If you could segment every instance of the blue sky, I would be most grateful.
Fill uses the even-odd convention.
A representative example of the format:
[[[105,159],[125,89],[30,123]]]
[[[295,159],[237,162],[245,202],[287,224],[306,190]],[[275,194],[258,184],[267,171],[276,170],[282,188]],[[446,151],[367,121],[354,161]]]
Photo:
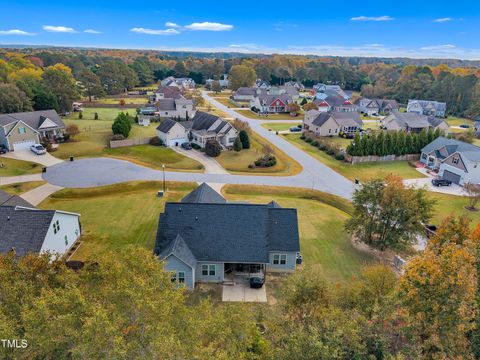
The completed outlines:
[[[346,0],[333,2],[311,0],[302,2],[245,0],[241,1],[163,1],[81,1],[10,1],[0,0],[0,44],[25,44],[147,49],[209,51],[224,51],[359,56],[449,57],[467,59],[480,59],[480,2],[459,0],[443,5],[438,1],[373,1],[363,2]]]

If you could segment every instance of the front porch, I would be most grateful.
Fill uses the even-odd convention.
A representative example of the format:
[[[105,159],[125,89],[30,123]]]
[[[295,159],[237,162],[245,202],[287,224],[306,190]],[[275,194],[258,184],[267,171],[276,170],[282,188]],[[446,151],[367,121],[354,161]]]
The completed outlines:
[[[255,264],[233,263],[224,263],[224,282],[233,282],[237,279],[244,279],[248,280],[251,277],[259,277],[265,280],[265,274],[266,264]]]

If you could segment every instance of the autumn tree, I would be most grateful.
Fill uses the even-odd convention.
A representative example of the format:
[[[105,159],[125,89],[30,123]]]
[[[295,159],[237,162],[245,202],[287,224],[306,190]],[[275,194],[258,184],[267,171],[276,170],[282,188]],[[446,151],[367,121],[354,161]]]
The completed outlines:
[[[318,110],[318,106],[313,102],[310,102],[303,105],[303,109],[305,112],[311,110]]]
[[[248,66],[244,65],[235,65],[230,69],[229,78],[229,85],[232,90],[236,90],[241,87],[250,87],[254,85],[256,80],[256,74],[254,69]]]
[[[12,84],[6,84],[0,83],[0,113],[10,113],[26,111],[31,111],[32,109],[31,102],[28,98],[25,93]]]
[[[371,246],[384,250],[388,247],[394,247],[411,244],[416,240],[416,236],[424,231],[424,225],[431,219],[434,202],[427,198],[426,190],[405,187],[401,178],[395,175],[390,175],[383,179],[373,179],[362,184],[353,194],[353,201],[354,211],[352,216],[346,223],[346,230],[359,240]]]
[[[79,134],[80,134],[80,131],[77,125],[75,124],[70,124],[66,127],[66,131],[72,139]]]
[[[90,102],[92,101],[92,97],[102,97],[105,93],[99,78],[95,73],[88,69],[83,69],[79,75],[79,79],[81,86],[81,90],[84,96],[88,96]]]
[[[79,96],[76,85],[76,82],[71,73],[71,69],[65,66],[58,66],[62,64],[58,64],[54,66],[47,67],[42,75],[42,82],[45,88],[49,89],[57,98],[59,109],[62,112],[66,112],[71,110],[72,104]]]
[[[220,93],[222,90],[221,86],[219,81],[216,80],[212,82],[211,87],[211,91],[215,92],[216,93]]]
[[[296,114],[300,111],[300,107],[297,103],[293,102],[292,102],[287,105],[287,111],[292,114]]]

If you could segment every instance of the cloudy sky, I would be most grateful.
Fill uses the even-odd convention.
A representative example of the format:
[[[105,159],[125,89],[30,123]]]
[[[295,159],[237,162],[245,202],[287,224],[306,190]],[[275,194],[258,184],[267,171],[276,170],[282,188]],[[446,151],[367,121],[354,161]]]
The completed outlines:
[[[458,0],[447,6],[437,1],[374,1],[362,2],[346,0],[340,2],[308,1],[302,2],[245,0],[241,1],[197,0],[171,1],[124,1],[108,2],[100,0],[66,1],[10,1],[0,0],[0,44],[26,44],[176,50],[209,51],[232,51],[256,53],[281,53],[354,56],[417,57],[480,59],[480,1]]]

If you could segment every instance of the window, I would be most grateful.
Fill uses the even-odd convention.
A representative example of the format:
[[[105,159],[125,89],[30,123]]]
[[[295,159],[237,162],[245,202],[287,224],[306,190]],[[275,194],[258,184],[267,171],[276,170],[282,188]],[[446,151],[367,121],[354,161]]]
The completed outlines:
[[[21,134],[25,134],[26,132],[26,128],[24,127],[19,127],[18,129],[18,133]]]
[[[458,164],[459,162],[459,158],[455,157],[453,158],[452,159],[452,163],[454,164]]]
[[[273,257],[273,264],[276,265],[285,265],[286,263],[287,255],[285,254],[274,254]]]
[[[67,235],[64,236],[65,244],[67,247],[68,245],[68,239]]]
[[[422,159],[425,159],[423,160],[427,159],[427,154],[426,153],[422,153],[422,157],[421,155]]]
[[[57,234],[60,230],[59,222],[57,219],[57,221],[53,223],[54,234]]]
[[[216,265],[214,264],[203,264],[202,267],[202,276],[215,276],[216,274]]]
[[[179,283],[185,283],[185,272],[178,272],[178,274],[177,278]]]

